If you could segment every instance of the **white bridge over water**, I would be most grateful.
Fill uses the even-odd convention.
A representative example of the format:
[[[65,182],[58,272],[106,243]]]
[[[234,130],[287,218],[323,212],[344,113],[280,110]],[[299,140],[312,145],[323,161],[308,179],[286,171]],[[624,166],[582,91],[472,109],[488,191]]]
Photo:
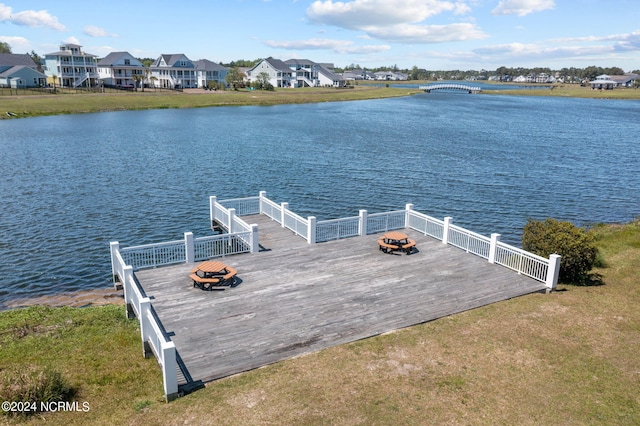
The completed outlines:
[[[431,91],[438,90],[458,90],[465,91],[471,94],[481,92],[481,88],[477,86],[471,86],[463,84],[453,83],[442,83],[438,84],[433,84],[419,87],[420,90],[424,90],[426,93],[430,93]]]

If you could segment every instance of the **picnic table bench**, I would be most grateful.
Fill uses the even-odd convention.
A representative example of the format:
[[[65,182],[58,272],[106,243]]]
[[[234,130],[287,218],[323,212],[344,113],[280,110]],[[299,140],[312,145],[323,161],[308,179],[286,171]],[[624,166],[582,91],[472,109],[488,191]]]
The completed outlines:
[[[402,251],[409,255],[413,251],[416,246],[416,242],[412,239],[408,238],[406,234],[397,231],[393,231],[385,234],[381,237],[378,240],[379,249],[386,253],[392,253],[395,251]]]
[[[219,261],[206,261],[192,268],[189,276],[193,281],[193,286],[204,290],[223,289],[234,284],[237,273],[237,270]]]

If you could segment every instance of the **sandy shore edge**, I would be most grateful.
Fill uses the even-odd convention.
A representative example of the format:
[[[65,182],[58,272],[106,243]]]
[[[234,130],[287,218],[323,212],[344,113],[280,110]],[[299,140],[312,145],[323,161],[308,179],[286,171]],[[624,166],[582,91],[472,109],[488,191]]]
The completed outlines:
[[[5,303],[0,309],[12,309],[39,305],[55,307],[60,307],[64,306],[77,307],[98,306],[115,304],[124,305],[124,296],[122,290],[118,291],[111,288],[105,289],[85,290],[74,292],[62,293],[58,294],[18,299],[11,300]]]

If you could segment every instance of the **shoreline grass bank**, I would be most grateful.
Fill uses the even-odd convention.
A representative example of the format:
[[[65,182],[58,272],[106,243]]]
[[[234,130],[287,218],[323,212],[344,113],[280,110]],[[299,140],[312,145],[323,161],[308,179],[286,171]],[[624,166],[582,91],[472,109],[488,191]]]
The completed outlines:
[[[415,89],[367,86],[359,86],[352,89],[317,88],[283,89],[272,91],[217,91],[155,92],[151,90],[141,92],[53,95],[0,96],[2,104],[0,119],[9,119],[51,115],[90,113],[112,111],[156,109],[193,108],[224,106],[266,106],[275,105],[377,99],[412,95],[421,91]]]
[[[423,92],[419,89],[396,87],[407,82],[360,82],[350,89],[320,88],[280,89],[272,92],[243,90],[237,91],[219,91],[213,92],[200,90],[180,92],[155,91],[151,89],[141,92],[57,94],[43,95],[6,95],[0,96],[1,103],[0,120],[41,116],[132,110],[213,107],[218,106],[259,106],[378,99],[394,97],[409,96]],[[539,85],[544,88],[518,89],[516,84],[513,89],[485,90],[480,94],[497,95],[566,97],[604,99],[640,100],[640,90],[629,88],[601,91],[575,85]],[[430,82],[411,82],[411,84],[427,84]]]
[[[592,228],[605,266],[592,272],[602,275],[604,285],[587,287],[561,285],[552,294],[533,294],[479,308],[387,334],[331,348],[209,383],[205,388],[167,404],[163,402],[161,373],[153,358],[143,359],[137,320],[126,320],[123,306],[76,308],[31,307],[0,312],[0,373],[10,367],[51,367],[61,372],[77,390],[75,400],[90,407],[87,412],[62,411],[21,418],[0,417],[4,421],[20,424],[52,423],[73,425],[148,424],[279,424],[303,425],[324,424],[487,424],[555,424],[560,418],[564,424],[594,424],[623,425],[640,424],[640,360],[636,354],[640,343],[640,282],[636,271],[640,270],[640,219],[625,225],[602,225]]]

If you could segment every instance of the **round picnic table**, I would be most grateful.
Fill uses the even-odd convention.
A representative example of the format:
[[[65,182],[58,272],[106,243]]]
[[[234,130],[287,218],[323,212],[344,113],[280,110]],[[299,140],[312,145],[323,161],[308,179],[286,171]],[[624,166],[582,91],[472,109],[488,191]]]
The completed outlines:
[[[197,265],[191,272],[197,274],[198,271],[202,272],[205,278],[213,277],[217,275],[224,275],[228,272],[227,269],[227,265],[219,261],[206,261]]]

